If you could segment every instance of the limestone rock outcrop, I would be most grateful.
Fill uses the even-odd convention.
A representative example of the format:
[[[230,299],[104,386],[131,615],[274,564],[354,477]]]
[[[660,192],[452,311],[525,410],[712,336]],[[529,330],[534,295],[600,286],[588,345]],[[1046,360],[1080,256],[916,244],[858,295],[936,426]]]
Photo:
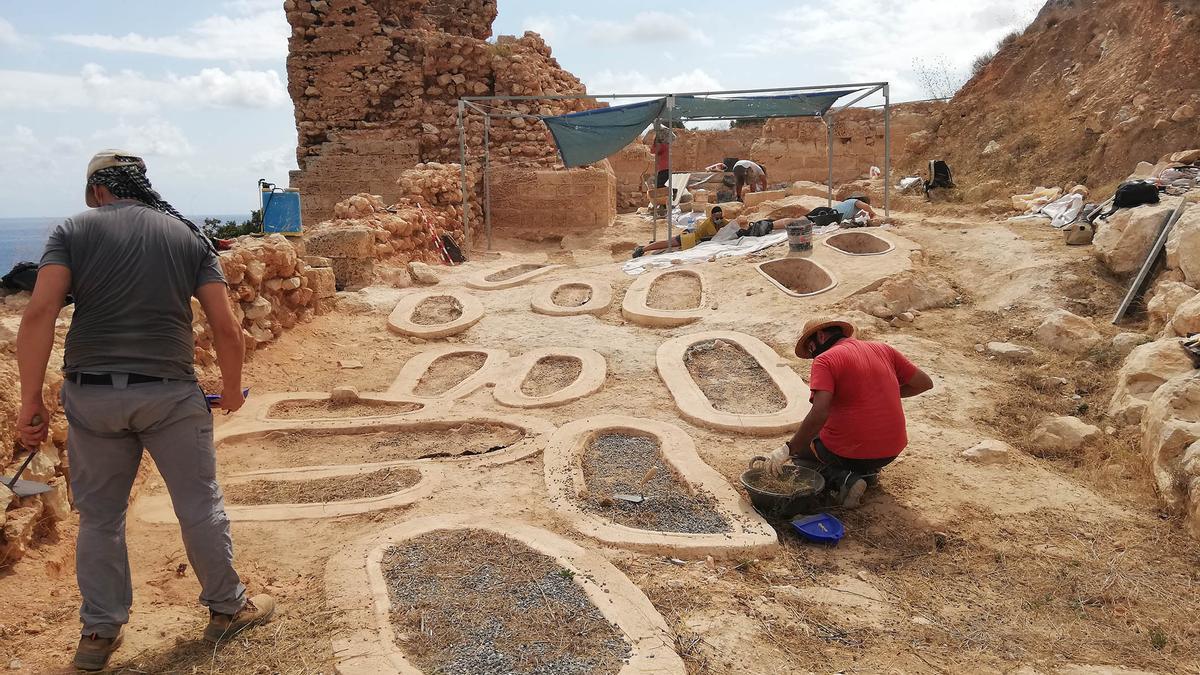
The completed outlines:
[[[1122,209],[1105,221],[1099,221],[1093,242],[1095,255],[1112,273],[1124,276],[1133,274],[1140,268],[1149,252],[1161,227],[1174,209],[1177,200],[1164,199],[1160,204],[1145,205],[1129,209]]]
[[[1156,284],[1147,306],[1147,312],[1149,319],[1148,330],[1152,333],[1159,333],[1165,328],[1170,330],[1172,321],[1180,306],[1195,297],[1198,293],[1196,289],[1182,282],[1165,279]]]
[[[1150,466],[1160,498],[1169,511],[1184,515],[1190,534],[1200,539],[1200,372],[1192,371],[1175,376],[1159,387],[1149,401],[1142,424],[1142,450]]]
[[[1118,372],[1116,387],[1109,406],[1109,415],[1115,420],[1125,424],[1135,424],[1140,422],[1151,397],[1168,379],[1193,370],[1191,361],[1177,339],[1164,339],[1134,348]]]
[[[1101,342],[1103,338],[1090,321],[1065,310],[1058,310],[1048,315],[1035,331],[1035,338],[1042,344],[1057,350],[1069,353],[1080,353],[1085,352]]]
[[[1031,435],[1030,442],[1040,452],[1051,454],[1070,454],[1079,451],[1084,445],[1094,442],[1102,436],[1101,430],[1075,417],[1065,416],[1052,416],[1041,423]]]

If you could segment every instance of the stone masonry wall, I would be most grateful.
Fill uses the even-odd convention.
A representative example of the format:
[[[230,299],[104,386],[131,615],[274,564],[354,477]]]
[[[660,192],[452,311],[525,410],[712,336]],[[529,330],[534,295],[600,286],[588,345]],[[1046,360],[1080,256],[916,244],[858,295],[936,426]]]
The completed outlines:
[[[425,162],[451,163],[460,160],[456,115],[458,98],[471,95],[526,95],[584,92],[579,80],[560,68],[543,40],[531,32],[519,38],[501,36],[494,45],[486,42],[496,13],[495,0],[287,0],[284,5],[293,31],[289,42],[288,77],[297,122],[299,171],[293,173],[290,185],[301,190],[304,219],[309,225],[333,218],[333,205],[349,196],[361,193],[378,195],[385,204],[397,203],[404,195],[396,180],[402,172]],[[552,166],[557,156],[543,125],[519,117],[512,120],[494,120],[491,132],[493,161],[504,164]],[[518,106],[518,113],[549,115],[583,109],[592,105],[576,100]],[[483,118],[473,115],[466,131],[472,157],[482,157]],[[477,198],[477,180],[471,187]]]

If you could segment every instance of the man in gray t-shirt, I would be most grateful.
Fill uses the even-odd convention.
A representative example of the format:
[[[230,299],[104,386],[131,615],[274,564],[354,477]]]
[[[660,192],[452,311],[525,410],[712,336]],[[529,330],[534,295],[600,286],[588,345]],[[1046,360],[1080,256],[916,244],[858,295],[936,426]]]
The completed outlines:
[[[241,407],[242,330],[232,312],[217,254],[203,234],[158,195],[148,182],[143,160],[123,151],[103,151],[88,166],[85,200],[93,210],[69,218],[49,236],[33,295],[23,317],[17,341],[22,401],[17,428],[24,446],[34,449],[46,440],[50,413],[42,398],[45,371],[53,343],[55,322],[69,292],[77,304],[66,340],[62,402],[69,423],[68,446],[71,488],[80,519],[77,543],[77,578],[82,598],[80,613],[83,629],[73,665],[89,672],[103,669],[120,644],[123,627],[128,622],[133,593],[125,536],[125,513],[144,447],[151,455],[169,491],[191,566],[201,586],[200,601],[211,611],[204,637],[214,643],[270,618],[275,602],[266,594],[248,598],[232,563],[232,538],[216,473],[212,413],[194,375],[191,297],[198,298],[212,329],[223,382],[220,407],[232,412]]]

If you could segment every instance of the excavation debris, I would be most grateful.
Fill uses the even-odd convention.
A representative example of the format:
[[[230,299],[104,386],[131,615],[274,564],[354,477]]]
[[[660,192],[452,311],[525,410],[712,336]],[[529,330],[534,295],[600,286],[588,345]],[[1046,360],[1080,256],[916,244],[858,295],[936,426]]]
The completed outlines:
[[[619,673],[631,651],[621,632],[606,620],[574,579],[574,573],[522,543],[494,533],[479,530],[436,531],[399,543],[385,552],[382,565],[391,604],[391,616],[402,650],[424,672],[451,675],[599,675]]]
[[[786,399],[774,381],[757,360],[736,344],[718,339],[696,343],[687,349],[684,359],[688,372],[716,410],[725,412],[751,414],[768,414],[780,411],[786,406]]]
[[[400,468],[389,468],[374,472],[302,481],[283,481],[257,480],[245,483],[233,483],[225,485],[224,490],[227,502],[238,505],[303,504],[346,501],[387,495],[411,487],[420,481],[421,475],[417,470]]]
[[[702,493],[693,495],[689,488],[663,460],[657,443],[653,438],[625,433],[605,433],[595,438],[583,449],[582,464],[588,496],[584,501],[584,508],[600,513],[618,523],[634,528],[670,532],[701,533],[728,532],[731,527],[729,521],[717,511],[713,497]],[[643,495],[646,500],[637,504],[611,498],[617,494]],[[652,469],[654,474],[646,480]]]

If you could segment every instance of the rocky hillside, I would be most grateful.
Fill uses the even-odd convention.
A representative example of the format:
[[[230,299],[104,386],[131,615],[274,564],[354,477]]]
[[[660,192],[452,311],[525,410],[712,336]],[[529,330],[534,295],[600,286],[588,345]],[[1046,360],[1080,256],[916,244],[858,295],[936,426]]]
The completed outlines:
[[[964,188],[997,178],[1009,186],[1085,184],[1092,188],[1109,188],[1140,161],[1156,162],[1161,156],[1193,145],[1200,132],[1200,58],[1200,3],[1195,0],[1050,0],[1025,32],[1004,41],[993,59],[954,97],[937,131],[929,137],[925,154],[947,158]]]

